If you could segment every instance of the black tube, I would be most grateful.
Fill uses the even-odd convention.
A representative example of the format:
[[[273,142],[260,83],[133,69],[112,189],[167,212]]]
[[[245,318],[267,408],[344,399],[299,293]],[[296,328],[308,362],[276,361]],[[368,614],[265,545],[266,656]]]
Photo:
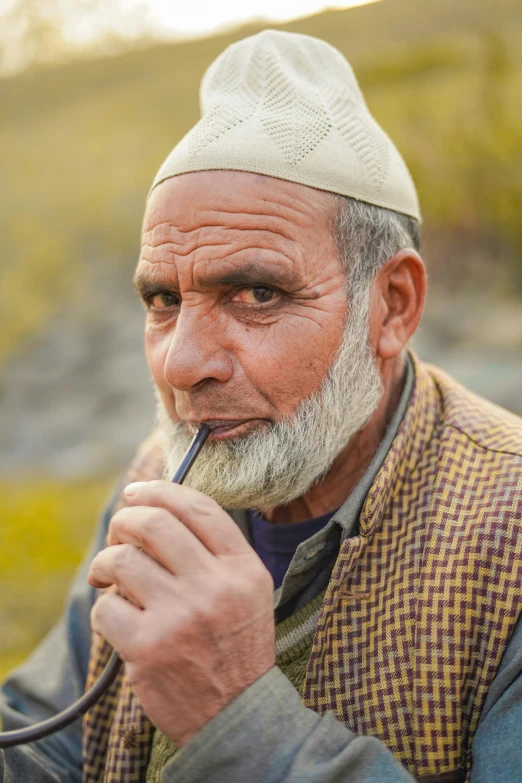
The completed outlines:
[[[34,725],[20,729],[0,733],[0,749],[32,742],[59,731],[86,713],[91,706],[97,702],[113,682],[121,669],[122,662],[117,653],[113,651],[105,668],[97,681],[88,692],[68,708],[53,717]],[[192,441],[172,479],[172,483],[182,484],[210,433],[210,426],[202,424]]]
[[[210,427],[206,424],[202,424],[194,437],[171,480],[171,483],[179,484],[183,483],[195,460],[200,452],[210,433]]]

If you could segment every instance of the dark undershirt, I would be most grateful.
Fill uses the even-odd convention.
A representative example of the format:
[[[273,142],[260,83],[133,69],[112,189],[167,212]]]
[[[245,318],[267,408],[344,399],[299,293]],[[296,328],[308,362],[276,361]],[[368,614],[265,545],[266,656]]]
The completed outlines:
[[[283,579],[298,546],[323,528],[337,511],[330,512],[322,516],[296,523],[272,523],[268,521],[260,514],[254,511],[249,511],[248,516],[252,546],[269,571],[274,581],[274,587],[278,588],[282,583]]]

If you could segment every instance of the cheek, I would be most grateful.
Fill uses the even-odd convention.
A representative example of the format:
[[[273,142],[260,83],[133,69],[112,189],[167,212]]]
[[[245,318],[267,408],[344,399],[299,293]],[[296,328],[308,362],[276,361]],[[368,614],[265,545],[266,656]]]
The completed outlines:
[[[345,318],[329,319],[320,325],[314,320],[304,318],[283,320],[274,326],[264,335],[253,334],[256,340],[248,343],[243,342],[241,354],[239,359],[244,371],[252,386],[258,389],[264,397],[268,398],[281,416],[290,415],[294,410],[300,401],[308,397],[320,386],[331,363],[334,354],[341,342]]]

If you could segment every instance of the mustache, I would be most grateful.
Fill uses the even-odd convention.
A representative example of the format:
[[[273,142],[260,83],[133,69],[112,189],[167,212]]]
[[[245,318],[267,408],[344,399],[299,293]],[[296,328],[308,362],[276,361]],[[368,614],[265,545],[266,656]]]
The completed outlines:
[[[223,422],[232,420],[243,421],[250,419],[272,419],[276,417],[277,413],[273,406],[267,403],[260,394],[255,395],[255,390],[235,389],[228,388],[226,390],[209,385],[200,390],[189,391],[176,395],[176,412],[178,420],[199,423],[217,421]],[[157,387],[155,386],[156,397],[159,393]],[[257,401],[253,402],[254,395]]]
[[[205,449],[207,453],[213,449],[234,450],[248,442],[265,438],[275,429],[284,422],[258,418],[234,420],[230,419],[216,420],[204,420],[200,422],[190,422],[183,420],[172,420],[162,401],[158,400],[156,412],[156,419],[159,429],[170,442],[177,441],[181,444],[188,444],[200,426],[205,425],[210,427],[211,432],[221,432],[230,428],[234,430],[235,426],[244,424],[255,423],[255,427],[250,427],[246,431],[235,434],[233,438],[223,440],[218,443],[210,437],[207,441]]]

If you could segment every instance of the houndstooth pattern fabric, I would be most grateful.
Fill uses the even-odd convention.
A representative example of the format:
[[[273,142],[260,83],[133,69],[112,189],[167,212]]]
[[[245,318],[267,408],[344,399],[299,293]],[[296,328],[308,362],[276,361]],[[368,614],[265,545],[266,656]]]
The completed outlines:
[[[465,391],[439,371],[417,365],[415,391],[403,424],[361,510],[360,535],[344,542],[325,597],[308,666],[304,695],[305,704],[322,714],[330,710],[355,733],[378,736],[417,778],[459,771],[468,778],[471,766],[471,744],[484,701],[522,606],[522,535],[522,421]]]
[[[153,727],[143,711],[125,674],[121,672],[99,702],[90,709],[83,720],[83,783],[137,783],[144,780],[153,736]],[[152,436],[143,445],[125,477],[124,486],[134,481],[162,478],[164,470],[163,450],[159,438]],[[86,690],[99,678],[108,661],[113,648],[101,637],[94,634]],[[121,494],[113,509],[113,513],[127,504]]]
[[[441,372],[415,361],[415,387],[404,421],[366,499],[360,518],[360,534],[343,542],[319,616],[303,692],[304,703],[321,714],[331,711],[355,733],[378,736],[417,778],[445,775],[470,779],[472,741],[486,695],[522,607],[522,535],[522,420],[472,395]],[[144,780],[153,732],[128,683],[120,679],[86,717],[84,725],[84,783],[115,783]],[[133,480],[162,476],[159,446],[152,442],[134,468]],[[98,637],[93,643],[89,684],[99,675],[108,657],[108,648]]]

